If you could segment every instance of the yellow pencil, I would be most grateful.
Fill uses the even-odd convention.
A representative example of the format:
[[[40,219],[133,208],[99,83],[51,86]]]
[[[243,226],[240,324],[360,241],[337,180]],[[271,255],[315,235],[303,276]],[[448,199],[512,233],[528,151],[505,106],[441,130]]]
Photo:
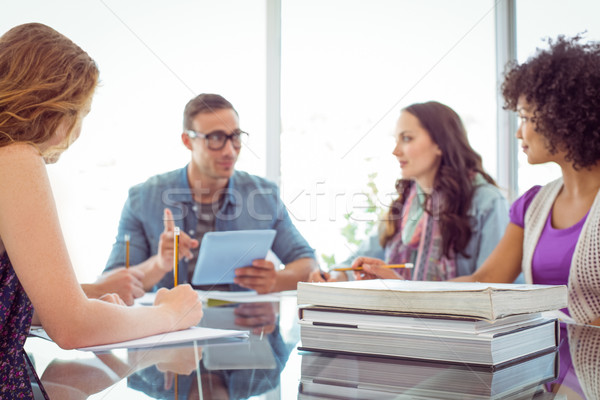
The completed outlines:
[[[129,268],[130,262],[130,236],[129,234],[125,234],[124,237],[126,245],[126,258],[125,262],[126,268]]]
[[[380,265],[379,267],[391,269],[402,268],[413,268],[413,264],[411,263],[406,263],[404,264],[392,264]],[[343,267],[345,268],[334,268],[333,271],[356,271],[363,270],[363,268],[362,267],[352,268],[347,268]]]
[[[179,256],[178,258],[179,246],[179,239],[180,231],[179,227],[175,227],[174,230],[174,286],[175,288],[178,284],[178,262]]]
[[[175,400],[178,400],[178,374],[176,373],[174,377],[174,396]],[[199,369],[199,366],[198,367]]]

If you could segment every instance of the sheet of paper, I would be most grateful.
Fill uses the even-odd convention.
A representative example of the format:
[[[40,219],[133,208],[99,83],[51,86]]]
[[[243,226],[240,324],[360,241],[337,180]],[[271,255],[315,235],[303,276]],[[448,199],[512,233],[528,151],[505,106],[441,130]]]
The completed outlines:
[[[218,329],[199,327],[192,327],[188,329],[156,335],[146,337],[117,343],[81,348],[77,350],[92,351],[105,351],[120,348],[140,348],[173,344],[195,341],[199,341],[212,339],[236,337],[239,338],[248,338],[250,332],[246,331]]]
[[[235,303],[273,302],[280,302],[283,295],[284,296],[295,296],[297,291],[289,291],[272,293],[259,295],[254,291],[208,291],[196,290],[201,301],[206,302],[210,300],[217,300]],[[136,305],[153,305],[156,295],[154,292],[149,292],[134,301]]]

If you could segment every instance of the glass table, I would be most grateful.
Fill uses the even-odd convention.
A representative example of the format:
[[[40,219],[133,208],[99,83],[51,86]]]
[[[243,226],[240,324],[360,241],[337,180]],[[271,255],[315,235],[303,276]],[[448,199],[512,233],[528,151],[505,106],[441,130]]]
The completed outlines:
[[[344,399],[469,399],[497,398],[502,399],[600,399],[600,326],[562,325],[559,349],[497,370],[456,365],[372,357],[304,352],[297,350],[301,340],[295,296],[282,296],[279,303],[249,303],[207,307],[201,325],[216,328],[243,329],[251,332],[248,341],[223,340],[144,349],[122,349],[101,353],[61,349],[53,342],[33,337],[28,339],[25,347],[46,390],[52,399]]]

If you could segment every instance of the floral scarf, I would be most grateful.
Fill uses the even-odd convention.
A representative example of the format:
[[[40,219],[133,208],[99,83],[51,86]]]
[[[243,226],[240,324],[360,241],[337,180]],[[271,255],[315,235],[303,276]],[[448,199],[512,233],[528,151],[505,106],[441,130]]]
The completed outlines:
[[[424,211],[423,204],[426,198],[425,194],[417,184],[413,183],[403,207],[401,217],[396,221],[397,229],[395,234],[386,245],[385,252],[385,261],[389,264],[414,263],[413,269],[396,269],[401,277],[408,280],[431,281],[441,281],[456,278],[456,261],[453,255],[449,258],[443,255],[443,245],[441,233],[435,210],[433,216]]]

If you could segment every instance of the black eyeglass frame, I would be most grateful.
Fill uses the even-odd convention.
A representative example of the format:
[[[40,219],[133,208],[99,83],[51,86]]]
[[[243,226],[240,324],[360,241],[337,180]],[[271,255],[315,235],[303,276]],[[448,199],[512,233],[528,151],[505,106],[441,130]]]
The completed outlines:
[[[221,130],[212,132],[205,134],[189,129],[184,131],[191,139],[200,138],[205,139],[207,146],[210,150],[220,150],[224,148],[228,140],[231,140],[234,149],[239,150],[242,146],[242,138],[245,134],[246,139],[249,135],[249,133],[238,129],[231,134],[227,134]],[[211,147],[211,143],[210,136],[213,135],[217,135],[220,137],[225,137],[222,143],[219,147]],[[236,145],[236,136],[239,141],[239,145]]]

